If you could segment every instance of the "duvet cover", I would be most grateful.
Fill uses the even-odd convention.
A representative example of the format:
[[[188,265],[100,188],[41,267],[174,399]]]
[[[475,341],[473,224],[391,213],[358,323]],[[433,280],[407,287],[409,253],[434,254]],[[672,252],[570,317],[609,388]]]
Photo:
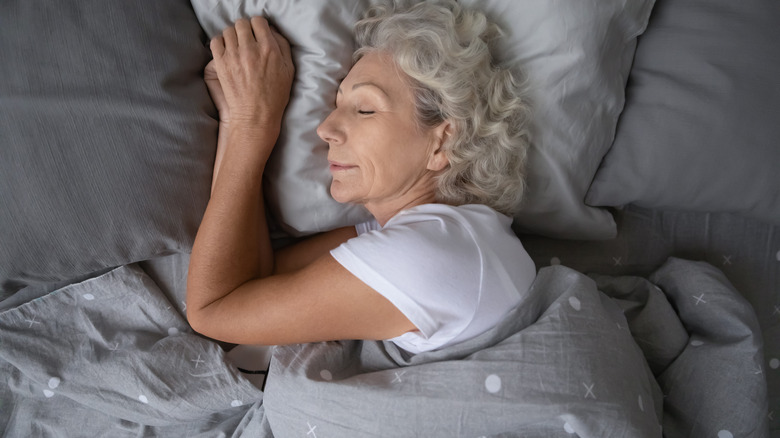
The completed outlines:
[[[542,267],[527,297],[497,327],[472,340],[437,351],[412,356],[389,342],[349,341],[276,346],[264,390],[252,385],[228,358],[221,346],[192,332],[183,316],[138,265],[123,266],[91,280],[77,283],[0,313],[0,374],[7,375],[8,385],[0,388],[0,428],[6,437],[50,436],[277,437],[467,437],[494,436],[595,437],[668,436],[767,437],[767,400],[760,332],[753,310],[717,269],[705,263],[671,259],[648,278],[588,276],[562,266]]]

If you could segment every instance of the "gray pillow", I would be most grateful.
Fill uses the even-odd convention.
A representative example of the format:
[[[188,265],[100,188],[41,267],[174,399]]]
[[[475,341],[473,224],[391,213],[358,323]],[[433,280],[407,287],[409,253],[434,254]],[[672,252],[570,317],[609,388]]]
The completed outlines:
[[[534,105],[533,141],[529,153],[528,189],[522,212],[514,218],[517,230],[566,238],[603,239],[615,236],[616,226],[608,211],[584,205],[584,197],[602,158],[612,142],[618,117],[623,108],[625,86],[638,35],[644,31],[654,0],[584,2],[573,0],[461,0],[466,7],[479,8],[501,25],[507,35],[493,53],[498,61],[520,65],[529,78],[529,94]],[[361,208],[336,203],[329,195],[330,174],[327,169],[327,145],[316,136],[316,127],[334,107],[337,86],[350,67],[353,48],[352,27],[371,3],[376,1],[341,0],[337,2],[277,0],[192,0],[198,18],[208,34],[213,37],[240,17],[263,15],[269,18],[290,41],[297,70],[291,101],[286,113],[281,135],[266,172],[268,204],[281,224],[291,234],[307,234],[356,223],[369,217]]]
[[[650,208],[686,210],[735,212],[780,225],[780,149],[778,141],[780,133],[780,3],[774,0],[747,0],[739,2],[728,0],[659,0],[647,31],[640,39],[627,90],[627,104],[619,122],[615,141],[603,162],[586,197],[586,203],[599,206],[616,206],[631,203]]]
[[[216,140],[216,113],[202,79],[202,70],[208,60],[205,38],[188,0],[137,3],[96,0],[60,1],[3,0],[0,7],[0,155],[0,299],[29,284],[67,279],[109,267],[180,251],[189,251],[208,199]]]

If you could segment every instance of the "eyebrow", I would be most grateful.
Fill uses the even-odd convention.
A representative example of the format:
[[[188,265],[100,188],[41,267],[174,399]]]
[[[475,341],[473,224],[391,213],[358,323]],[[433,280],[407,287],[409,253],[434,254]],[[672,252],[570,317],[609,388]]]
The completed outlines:
[[[352,86],[352,90],[365,86],[371,86],[376,88],[389,98],[390,98],[389,94],[381,87],[375,83],[368,81],[367,82],[363,82],[357,83]],[[339,94],[343,94],[343,90],[339,86],[338,91]]]

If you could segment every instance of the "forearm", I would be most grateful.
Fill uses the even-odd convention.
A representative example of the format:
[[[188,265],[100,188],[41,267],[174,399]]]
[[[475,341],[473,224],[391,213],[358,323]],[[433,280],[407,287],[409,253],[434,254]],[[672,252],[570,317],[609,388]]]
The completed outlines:
[[[218,131],[218,135],[217,148],[213,172],[211,193],[213,194],[214,189],[216,182],[217,177],[225,154],[229,124],[224,122],[220,121]]]
[[[187,301],[188,310],[197,311],[217,301],[251,279],[265,277],[273,271],[274,261],[266,220],[262,189],[263,170],[269,154],[277,135],[275,131],[256,127],[232,127],[224,133],[224,152],[218,175],[212,188],[212,194],[194,243],[189,269]]]

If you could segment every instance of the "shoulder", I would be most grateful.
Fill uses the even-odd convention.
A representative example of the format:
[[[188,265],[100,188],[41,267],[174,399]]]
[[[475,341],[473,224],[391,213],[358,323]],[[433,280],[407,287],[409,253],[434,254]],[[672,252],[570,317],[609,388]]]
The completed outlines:
[[[375,222],[357,225],[358,237],[345,242],[341,247],[350,248],[363,248],[367,251],[384,250],[394,248],[402,251],[407,247],[413,247],[418,254],[425,248],[434,251],[466,251],[471,247],[493,244],[507,239],[517,241],[517,237],[511,230],[512,219],[485,205],[473,204],[454,206],[443,204],[424,204],[399,212],[382,227]]]
[[[389,230],[409,228],[433,233],[450,232],[457,230],[471,230],[475,233],[483,234],[503,230],[510,230],[512,219],[487,206],[479,204],[472,204],[457,206],[442,204],[425,204],[402,211],[388,221],[383,230]]]
[[[475,221],[479,222],[487,220],[493,222],[498,222],[510,226],[512,219],[488,206],[480,204],[469,204],[456,206],[445,204],[431,203],[417,206],[411,208],[400,212],[389,221],[386,226],[413,222],[446,221],[450,223],[470,223]]]
[[[409,235],[426,242],[430,241],[432,245],[448,250],[456,246],[461,250],[463,246],[480,245],[488,245],[505,239],[518,240],[511,228],[512,219],[487,206],[479,204],[471,204],[459,206],[454,206],[442,204],[426,204],[403,211],[391,219],[382,230],[394,237],[405,235]]]
[[[418,254],[426,248],[431,251],[463,251],[475,245],[495,240],[503,239],[507,236],[516,237],[510,229],[512,219],[484,205],[474,205],[454,206],[442,204],[425,204],[402,211],[389,220],[383,228],[375,222],[355,226],[359,236],[344,243],[341,247],[356,249],[361,248],[367,251],[405,250],[411,248]]]
[[[496,254],[503,259],[514,260],[522,247],[510,227],[512,219],[486,206],[478,205],[452,206],[440,204],[426,204],[403,211],[395,216],[381,228],[366,232],[348,241],[331,251],[331,255],[354,274],[365,280],[368,272],[373,276],[380,274],[393,283],[405,281],[398,276],[403,276],[413,283],[410,287],[428,282],[437,289],[445,289],[478,281],[485,270],[485,263]]]

